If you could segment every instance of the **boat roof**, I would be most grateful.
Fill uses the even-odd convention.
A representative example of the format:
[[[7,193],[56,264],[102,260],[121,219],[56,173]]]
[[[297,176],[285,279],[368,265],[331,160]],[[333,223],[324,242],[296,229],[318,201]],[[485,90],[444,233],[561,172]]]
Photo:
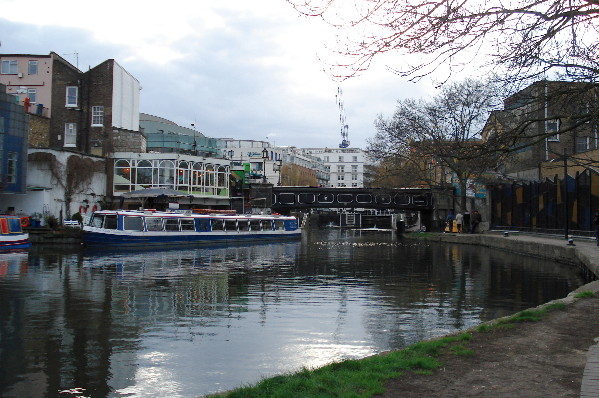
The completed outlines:
[[[107,215],[113,214],[135,216],[158,217],[185,218],[216,218],[214,217],[230,219],[295,219],[295,217],[275,214],[256,215],[244,214],[227,214],[219,213],[216,209],[214,213],[208,214],[186,213],[178,211],[158,211],[151,209],[147,209],[143,210],[101,210],[94,212],[94,214]]]

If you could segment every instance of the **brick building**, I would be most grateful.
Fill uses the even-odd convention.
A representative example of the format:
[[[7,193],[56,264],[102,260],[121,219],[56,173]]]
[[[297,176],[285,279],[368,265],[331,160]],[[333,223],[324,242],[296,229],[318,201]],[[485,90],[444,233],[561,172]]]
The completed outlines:
[[[570,157],[594,150],[599,148],[597,116],[598,109],[597,88],[591,84],[573,82],[543,81],[534,83],[504,100],[504,109],[492,113],[487,122],[483,135],[484,139],[489,140],[498,137],[508,137],[503,142],[510,146],[513,151],[502,165],[503,173],[514,178],[529,180],[538,180],[541,176],[541,163],[558,159],[565,155]]]
[[[15,101],[23,106],[36,122],[32,123],[32,146],[57,149],[64,148],[90,154],[105,156],[115,151],[136,149],[141,152],[145,151],[145,139],[139,130],[139,82],[113,59],[107,60],[86,72],[83,72],[52,51],[49,55],[17,54],[0,54],[0,83],[7,85],[7,93],[16,97]]]

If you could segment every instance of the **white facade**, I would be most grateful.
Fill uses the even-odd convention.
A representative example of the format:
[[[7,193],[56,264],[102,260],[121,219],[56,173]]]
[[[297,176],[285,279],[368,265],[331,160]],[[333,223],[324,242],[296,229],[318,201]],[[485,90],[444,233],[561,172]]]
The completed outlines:
[[[328,187],[354,187],[359,188],[364,187],[364,169],[367,159],[366,152],[358,148],[303,148],[302,152],[321,158],[330,174]]]
[[[38,153],[48,154],[55,158],[56,162],[36,161],[28,161],[27,180],[27,194],[0,195],[0,210],[5,211],[10,207],[14,208],[15,214],[28,216],[34,213],[39,213],[45,216],[52,215],[58,219],[67,217],[79,212],[84,216],[89,215],[94,207],[99,210],[106,193],[106,175],[102,172],[97,172],[88,180],[74,188],[69,203],[67,203],[65,186],[68,186],[66,168],[68,159],[72,156],[76,156],[89,159],[95,162],[102,162],[106,160],[96,157],[77,154],[71,152],[45,149],[29,149],[29,154]],[[97,168],[104,170],[104,166]]]
[[[279,160],[284,161],[282,148],[271,147],[267,141],[222,139],[225,145],[223,151],[226,158],[230,160],[232,165],[241,165],[245,163],[250,163],[250,179],[262,180],[262,175],[266,177],[267,183],[277,185],[279,178],[279,172],[275,163]],[[267,152],[267,158],[263,159],[263,152],[265,148]]]
[[[139,131],[139,124],[140,85],[139,81],[118,64],[114,61],[113,78],[112,107],[112,126],[115,127],[133,131]]]

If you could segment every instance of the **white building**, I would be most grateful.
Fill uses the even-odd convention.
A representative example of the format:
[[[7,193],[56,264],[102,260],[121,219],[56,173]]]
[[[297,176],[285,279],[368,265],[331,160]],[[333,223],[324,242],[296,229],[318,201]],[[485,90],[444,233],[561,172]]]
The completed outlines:
[[[365,165],[367,161],[367,156],[366,152],[358,148],[302,148],[303,153],[321,158],[330,174],[329,187],[352,187],[359,188],[364,187],[365,176]]]

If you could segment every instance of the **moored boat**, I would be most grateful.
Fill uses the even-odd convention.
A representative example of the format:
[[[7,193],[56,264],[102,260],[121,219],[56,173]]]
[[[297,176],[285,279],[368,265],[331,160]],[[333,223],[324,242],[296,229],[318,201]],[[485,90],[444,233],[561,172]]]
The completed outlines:
[[[29,219],[26,217],[21,217],[9,215],[0,215],[0,250],[22,249],[30,247],[29,234],[23,231],[23,227],[29,225]]]
[[[301,237],[301,231],[295,217],[278,215],[245,215],[212,213],[208,214],[203,214],[188,212],[163,212],[152,210],[135,211],[131,210],[102,210],[93,213],[88,225],[84,226],[83,241],[85,245],[94,246],[103,245],[107,247],[121,246],[176,245],[194,244],[203,242],[264,240],[294,238]]]

